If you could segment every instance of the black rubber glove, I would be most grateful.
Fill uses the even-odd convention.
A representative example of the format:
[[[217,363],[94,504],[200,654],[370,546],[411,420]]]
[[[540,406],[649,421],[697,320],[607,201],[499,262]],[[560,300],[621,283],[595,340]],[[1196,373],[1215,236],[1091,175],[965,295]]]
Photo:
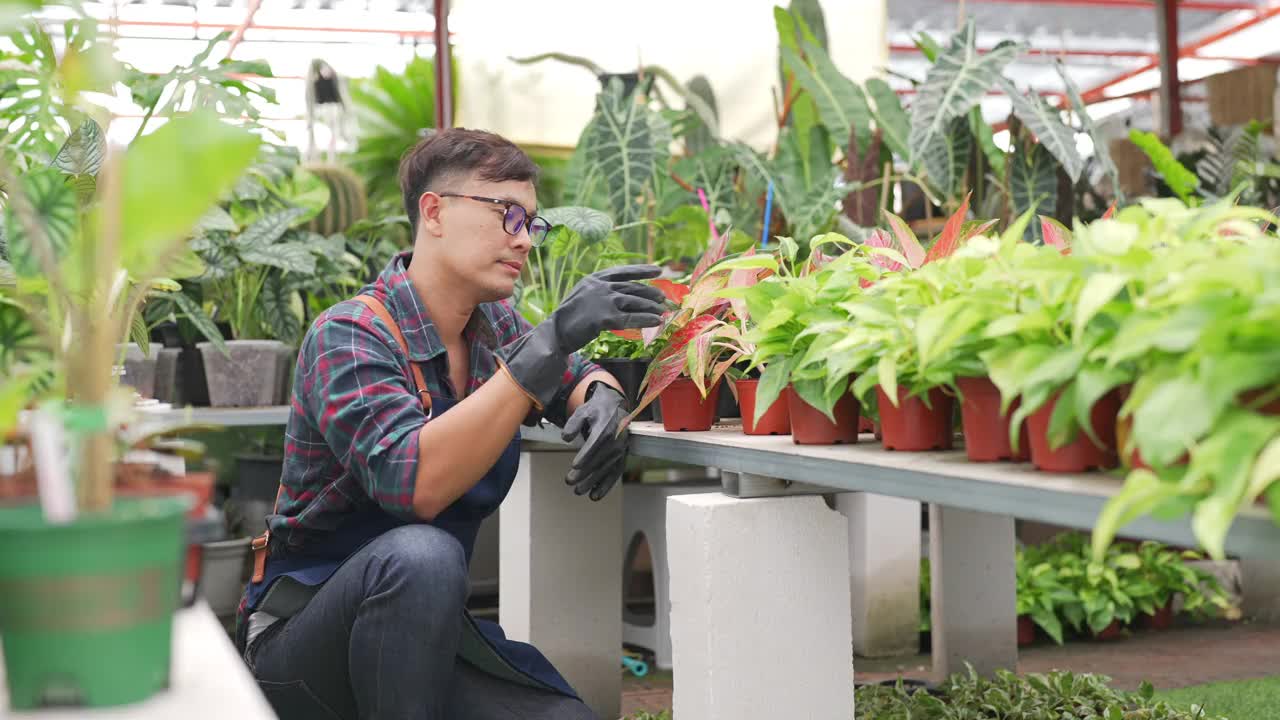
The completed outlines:
[[[597,272],[581,280],[549,317],[515,342],[501,350],[499,356],[514,379],[538,404],[533,415],[538,416],[551,402],[563,384],[569,355],[583,347],[605,330],[655,327],[661,323],[665,297],[659,289],[633,281],[657,278],[662,269],[654,265],[628,265]]]
[[[623,423],[629,411],[625,398],[621,392],[609,384],[596,380],[589,386],[586,400],[570,417],[562,432],[562,439],[568,443],[580,435],[586,440],[575,456],[571,469],[566,477],[566,483],[572,486],[576,495],[590,494],[591,500],[598,501],[607,494],[624,472],[628,450],[629,434]]]

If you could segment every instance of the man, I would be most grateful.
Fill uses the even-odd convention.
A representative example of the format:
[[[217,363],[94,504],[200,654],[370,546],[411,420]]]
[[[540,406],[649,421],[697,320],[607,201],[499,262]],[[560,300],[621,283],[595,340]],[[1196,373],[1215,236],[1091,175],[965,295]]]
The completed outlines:
[[[662,293],[636,281],[658,276],[656,266],[628,266],[585,278],[546,321],[532,329],[508,302],[531,248],[544,238],[549,224],[537,215],[536,166],[519,148],[494,134],[450,128],[422,140],[401,162],[400,184],[414,235],[413,251],[396,256],[373,284],[320,316],[301,345],[295,376],[280,495],[249,586],[239,614],[237,641],[260,686],[283,720],[325,718],[574,719],[595,717],[547,660],[531,646],[506,640],[497,625],[477,622],[465,613],[467,567],[479,522],[495,510],[511,486],[519,459],[519,425],[544,417],[585,440],[566,479],[576,493],[598,500],[616,483],[626,461],[625,402],[615,379],[575,353],[602,330],[653,326],[661,321]]]

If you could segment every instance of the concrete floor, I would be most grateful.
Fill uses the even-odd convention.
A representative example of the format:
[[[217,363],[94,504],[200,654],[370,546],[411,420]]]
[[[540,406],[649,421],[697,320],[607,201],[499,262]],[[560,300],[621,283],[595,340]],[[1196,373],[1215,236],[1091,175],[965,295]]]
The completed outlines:
[[[1183,625],[1164,632],[1140,631],[1111,642],[1075,641],[1060,647],[1048,642],[1021,649],[1019,672],[1045,672],[1056,669],[1110,675],[1116,687],[1133,690],[1145,679],[1161,690],[1211,682],[1280,675],[1280,624],[1243,622],[1233,623],[1213,622],[1200,625]],[[622,708],[625,715],[641,710],[656,711],[672,707],[672,677],[670,673],[652,673],[641,679],[624,674]],[[891,680],[899,676],[928,680],[930,661],[928,654],[889,660],[855,659],[856,681],[862,683]]]

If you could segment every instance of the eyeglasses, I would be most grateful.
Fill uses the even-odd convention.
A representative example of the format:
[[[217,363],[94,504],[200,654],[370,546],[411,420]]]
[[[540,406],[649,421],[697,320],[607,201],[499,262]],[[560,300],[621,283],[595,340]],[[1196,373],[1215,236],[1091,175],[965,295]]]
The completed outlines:
[[[511,201],[487,197],[453,193],[437,193],[442,197],[462,198],[501,206],[505,208],[503,227],[506,232],[511,235],[518,235],[522,227],[527,228],[532,246],[537,247],[542,243],[551,228],[551,224],[543,217],[534,215],[530,216],[523,206]]]

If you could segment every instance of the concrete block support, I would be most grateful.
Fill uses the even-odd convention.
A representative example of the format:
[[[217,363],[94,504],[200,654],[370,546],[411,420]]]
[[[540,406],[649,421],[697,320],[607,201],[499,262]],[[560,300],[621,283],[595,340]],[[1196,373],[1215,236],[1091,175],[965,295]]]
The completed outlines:
[[[851,718],[854,703],[848,572],[847,521],[816,496],[740,499],[712,493],[676,496],[668,499],[667,526],[671,583],[671,623],[675,674],[674,715],[681,718]]]
[[[564,481],[574,456],[572,451],[539,451],[522,453],[520,468],[511,492],[500,508],[499,559],[499,616],[508,637],[535,645],[547,656],[593,710],[605,719],[620,716],[622,634],[620,569],[622,564],[622,494],[617,488],[598,503],[574,495]]]
[[[919,646],[919,592],[921,547],[920,502],[866,493],[842,493],[835,496],[835,507],[848,521],[849,570],[852,610],[853,651],[859,656],[874,658],[916,654]]]
[[[964,671],[966,661],[980,674],[989,675],[999,668],[1014,670],[1017,664],[1016,613],[1016,590],[1014,521],[1012,517],[944,507],[930,504],[930,538],[933,672],[938,681],[953,673]]]

